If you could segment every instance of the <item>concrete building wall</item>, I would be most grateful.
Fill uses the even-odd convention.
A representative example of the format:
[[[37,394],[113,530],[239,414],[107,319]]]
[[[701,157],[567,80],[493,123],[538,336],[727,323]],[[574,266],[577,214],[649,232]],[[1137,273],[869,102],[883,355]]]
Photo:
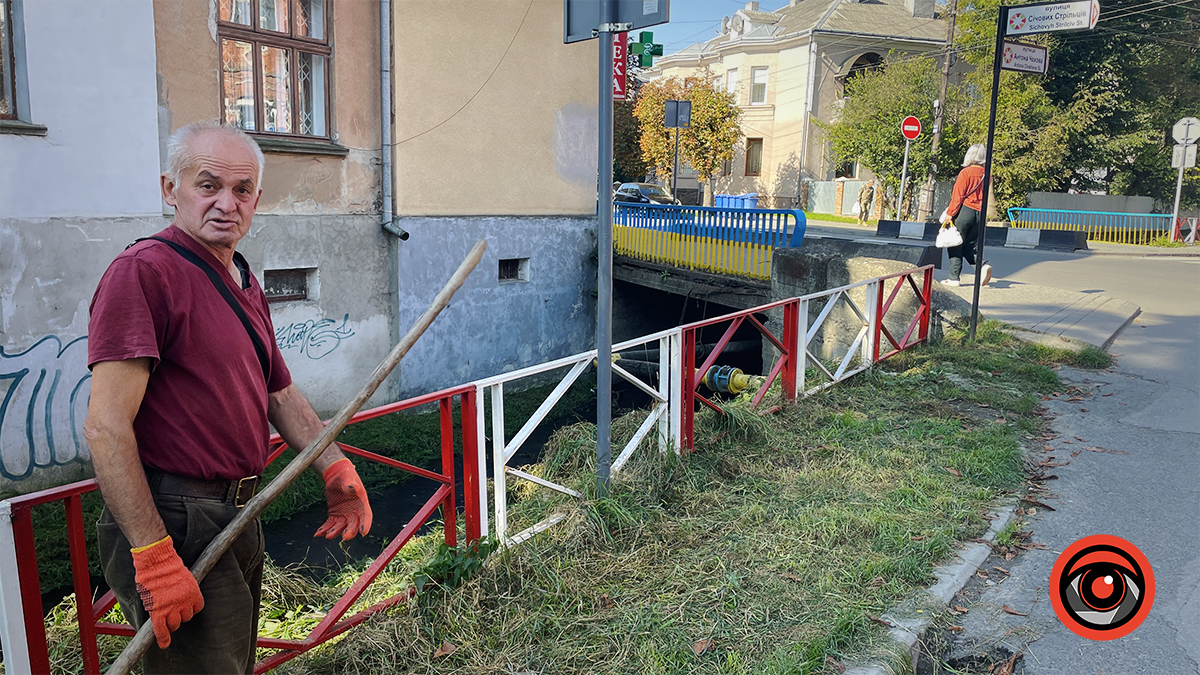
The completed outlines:
[[[562,45],[562,2],[558,0],[492,0],[484,3],[465,0],[413,0],[395,3],[395,140],[397,212],[411,216],[472,215],[579,215],[596,213],[597,101],[596,71],[597,41]]]
[[[398,247],[399,268],[398,319],[404,331],[418,318],[476,241],[485,238],[489,244],[485,256],[451,303],[407,356],[400,377],[401,397],[424,393],[581,352],[594,347],[595,323],[596,256],[595,221],[589,217],[493,217],[404,217],[400,223],[412,236]],[[526,280],[506,281],[499,280],[500,259],[526,259]]]

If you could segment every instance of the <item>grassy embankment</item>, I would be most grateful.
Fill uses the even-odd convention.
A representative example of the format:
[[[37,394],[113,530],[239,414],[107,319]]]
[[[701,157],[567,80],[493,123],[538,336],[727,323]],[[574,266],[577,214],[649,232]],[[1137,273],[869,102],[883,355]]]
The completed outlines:
[[[1109,358],[1097,349],[1077,354],[1014,342],[993,323],[984,323],[977,347],[961,347],[961,335],[893,357],[873,370],[766,418],[746,409],[744,400],[729,403],[727,417],[706,413],[698,417],[697,452],[681,460],[646,450],[634,456],[606,499],[594,497],[591,460],[594,429],[589,425],[568,426],[555,434],[535,472],[589,494],[582,502],[544,490],[512,486],[510,520],[526,525],[557,509],[567,513],[566,521],[517,548],[495,554],[480,573],[456,588],[428,584],[411,602],[280,668],[287,673],[455,672],[612,673],[832,673],[833,662],[868,649],[882,631],[871,619],[932,578],[929,571],[961,542],[986,530],[985,510],[999,496],[1019,490],[1025,471],[1023,444],[1041,429],[1037,398],[1059,383],[1050,363],[1105,368]],[[319,587],[286,570],[270,570],[264,632],[297,637],[310,628],[354,576],[351,571]],[[436,532],[406,548],[366,603],[406,588],[436,551]],[[645,413],[630,413],[614,423],[614,441],[627,438]],[[63,628],[54,640],[69,665],[71,644]]]

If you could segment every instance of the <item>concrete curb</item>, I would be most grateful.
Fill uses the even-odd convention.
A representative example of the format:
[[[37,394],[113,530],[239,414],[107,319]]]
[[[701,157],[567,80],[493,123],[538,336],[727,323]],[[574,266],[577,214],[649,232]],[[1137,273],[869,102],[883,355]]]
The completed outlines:
[[[985,242],[986,246],[1047,250],[1067,251],[1088,250],[1086,232],[1071,230],[1050,230],[1031,228],[989,227],[985,230]],[[921,222],[886,220],[880,220],[877,225],[876,236],[880,237],[934,241],[941,224],[934,222]]]
[[[937,567],[933,572],[938,581],[932,586],[919,591],[899,605],[885,612],[880,618],[891,622],[893,626],[889,631],[890,644],[884,648],[893,655],[884,662],[873,662],[848,668],[843,675],[891,675],[914,672],[920,653],[920,642],[925,632],[991,553],[990,545],[982,543],[971,543],[957,552],[955,561]],[[1014,517],[1015,501],[1005,500],[997,503],[992,512],[996,517],[982,539],[988,542],[994,541],[997,535]]]

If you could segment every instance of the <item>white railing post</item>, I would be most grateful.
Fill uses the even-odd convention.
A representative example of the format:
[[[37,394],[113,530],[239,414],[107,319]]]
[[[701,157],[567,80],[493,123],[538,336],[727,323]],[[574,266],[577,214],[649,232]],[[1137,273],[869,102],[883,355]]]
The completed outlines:
[[[795,368],[797,380],[797,398],[804,398],[806,389],[806,376],[808,352],[808,343],[809,301],[805,299],[799,302],[797,336],[798,348],[796,353],[798,357]]]
[[[676,330],[666,338],[669,344],[668,374],[666,380],[666,390],[668,394],[668,416],[669,420],[668,447],[677,455],[681,455],[682,449],[683,418],[682,413],[683,390],[682,377],[682,331]]]
[[[480,385],[475,385],[475,408],[476,422],[475,427],[476,437],[477,461],[476,465],[479,473],[478,479],[479,501],[480,533],[482,537],[487,537],[489,533],[488,498],[486,475],[487,462],[486,457],[485,393],[485,388]]]
[[[11,504],[4,500],[0,505],[0,643],[3,649],[3,661],[7,673],[30,673],[32,669],[24,624],[24,615],[16,556],[15,539],[12,524],[12,515]]]
[[[503,546],[507,544],[507,523],[505,442],[504,438],[503,383],[498,383],[490,387],[491,391],[492,445],[494,497],[496,528],[496,542]]]
[[[670,336],[659,338],[658,391],[666,401],[666,414],[660,415],[657,424],[659,454],[666,454],[671,449],[671,433],[670,410],[671,401],[670,380],[671,350]]]

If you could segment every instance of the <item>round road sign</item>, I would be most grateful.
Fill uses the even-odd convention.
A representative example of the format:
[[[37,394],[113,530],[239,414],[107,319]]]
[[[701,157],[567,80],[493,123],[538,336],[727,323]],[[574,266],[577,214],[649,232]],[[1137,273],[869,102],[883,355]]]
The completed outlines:
[[[902,120],[901,127],[902,135],[909,140],[914,140],[919,137],[921,130],[921,123],[919,119],[913,116],[908,116]]]

